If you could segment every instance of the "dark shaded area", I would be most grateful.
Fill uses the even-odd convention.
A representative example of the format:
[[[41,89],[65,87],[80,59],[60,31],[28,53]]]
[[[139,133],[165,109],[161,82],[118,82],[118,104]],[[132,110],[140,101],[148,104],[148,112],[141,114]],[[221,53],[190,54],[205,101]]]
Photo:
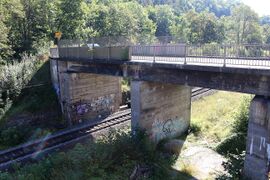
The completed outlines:
[[[51,83],[50,70],[50,64],[47,60],[38,70],[30,81],[22,91],[18,98],[15,99],[10,109],[6,113],[1,123],[0,130],[0,148],[3,148],[20,144],[29,140],[37,138],[65,127],[64,122],[62,118],[60,106],[58,102],[56,94]]]

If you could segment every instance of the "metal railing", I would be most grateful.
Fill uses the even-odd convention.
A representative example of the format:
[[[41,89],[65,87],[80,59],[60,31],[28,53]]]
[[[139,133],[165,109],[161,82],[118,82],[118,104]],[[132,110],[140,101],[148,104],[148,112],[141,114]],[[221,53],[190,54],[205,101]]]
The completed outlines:
[[[199,45],[177,44],[171,44],[167,45],[132,46],[132,60],[138,60],[158,62],[171,62],[187,64],[203,64],[224,65],[222,66],[231,65],[236,65],[259,66],[270,66],[270,45],[249,45],[251,44],[243,45],[225,45],[213,44]]]
[[[169,37],[155,37],[153,41],[150,42],[153,44],[146,45],[141,42],[131,40],[129,37],[107,37],[91,38],[85,41],[79,40],[61,40],[59,43],[58,48],[51,48],[51,57],[58,58],[62,58],[76,60],[136,60],[156,62],[174,63],[193,64],[205,64],[221,65],[225,66],[230,65],[263,66],[270,66],[270,45],[262,44],[245,44],[239,45],[235,44],[223,45],[215,43],[199,45],[192,45],[184,43],[181,43],[181,40]]]

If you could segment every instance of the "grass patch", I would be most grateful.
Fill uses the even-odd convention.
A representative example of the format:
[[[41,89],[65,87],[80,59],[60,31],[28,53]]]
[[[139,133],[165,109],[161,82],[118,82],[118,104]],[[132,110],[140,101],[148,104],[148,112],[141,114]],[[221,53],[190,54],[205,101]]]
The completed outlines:
[[[210,96],[204,97],[203,99],[196,101],[192,103],[191,126],[197,130],[197,135],[199,130],[200,138],[206,139],[210,143],[215,146],[218,143],[222,141],[231,135],[234,126],[235,120],[234,116],[241,106],[242,98],[246,98],[251,96],[249,95],[239,93],[235,93],[227,92],[220,91]]]

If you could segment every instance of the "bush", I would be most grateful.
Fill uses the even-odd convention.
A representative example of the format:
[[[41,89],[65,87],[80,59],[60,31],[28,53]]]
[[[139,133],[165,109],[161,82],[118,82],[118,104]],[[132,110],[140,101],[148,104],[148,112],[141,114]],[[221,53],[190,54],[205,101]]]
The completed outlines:
[[[168,171],[173,163],[175,162],[175,158],[170,156],[166,156],[159,151],[157,151],[155,147],[148,139],[144,133],[140,132],[136,133],[136,135],[130,135],[130,133],[116,132],[115,131],[104,137],[96,143],[90,143],[84,146],[79,144],[73,149],[67,152],[62,152],[51,156],[37,163],[19,168],[12,174],[0,173],[0,177],[4,177],[7,179],[72,179],[107,179],[109,180],[128,179],[136,166],[138,165],[146,167],[150,170],[151,177],[147,177],[150,179],[163,179],[168,177]]]
[[[7,110],[7,106],[9,103],[12,104],[12,102],[16,100],[20,94],[22,90],[28,83],[31,80],[32,76],[37,69],[39,63],[34,56],[29,56],[25,54],[22,57],[22,58],[21,62],[16,62],[12,64],[8,64],[2,67],[0,73],[0,82],[1,80],[0,89],[0,119],[2,118],[4,114]]]
[[[250,104],[251,100],[251,95],[249,98],[245,98],[242,102],[241,106],[237,112],[234,116],[235,121],[233,125],[232,136],[226,139],[218,145],[216,149],[218,153],[219,153],[226,156],[228,160],[228,161],[223,163],[224,168],[227,172],[226,174],[222,174],[218,179],[234,179],[232,180],[241,179],[242,177],[242,169],[244,165],[244,161],[246,144],[246,138],[248,129],[249,109]]]
[[[238,133],[246,135],[247,133],[248,128],[249,110],[251,100],[252,96],[247,97],[249,98],[245,97],[241,104],[240,108],[236,114],[234,116],[235,121],[233,125],[233,129],[232,132],[234,133]]]
[[[188,133],[192,133],[196,136],[199,135],[200,131],[201,133],[201,127],[197,124],[191,123],[191,124],[189,128]]]
[[[0,139],[0,144],[6,146],[12,146],[17,145],[23,142],[24,142],[25,138],[29,136],[28,128],[24,127],[11,127],[3,130],[1,130]]]

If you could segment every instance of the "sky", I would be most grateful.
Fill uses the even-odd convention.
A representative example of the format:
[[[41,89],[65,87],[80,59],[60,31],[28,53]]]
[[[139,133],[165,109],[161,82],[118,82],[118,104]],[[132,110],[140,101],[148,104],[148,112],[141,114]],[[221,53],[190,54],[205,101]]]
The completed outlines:
[[[254,10],[261,16],[266,15],[270,15],[270,0],[242,0],[242,2],[246,4],[247,5],[248,5]]]

